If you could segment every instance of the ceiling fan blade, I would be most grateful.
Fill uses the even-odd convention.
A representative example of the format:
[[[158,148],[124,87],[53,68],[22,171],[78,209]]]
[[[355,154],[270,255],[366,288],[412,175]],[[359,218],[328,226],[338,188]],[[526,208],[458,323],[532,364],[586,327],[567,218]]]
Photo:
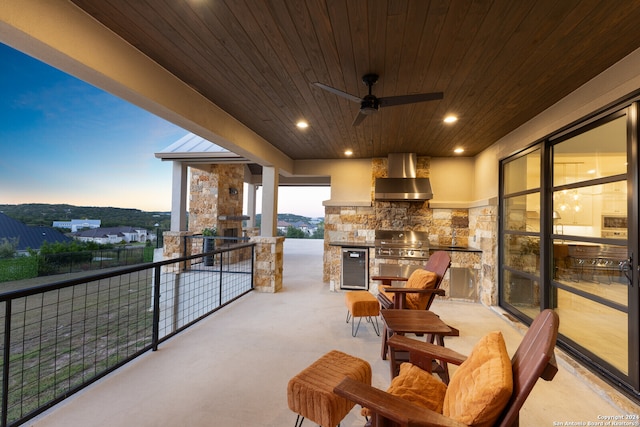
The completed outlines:
[[[367,116],[367,114],[365,114],[361,111],[360,111],[353,121],[352,126],[358,126]]]
[[[312,84],[322,89],[342,97],[350,100],[354,102],[360,103],[361,102],[361,98],[355,96],[347,93],[335,88],[326,85],[322,83],[316,82],[312,83]]]
[[[379,98],[379,106],[392,106],[408,104],[428,101],[437,100],[443,99],[443,92],[433,92],[435,93],[418,94],[395,96],[389,97]]]

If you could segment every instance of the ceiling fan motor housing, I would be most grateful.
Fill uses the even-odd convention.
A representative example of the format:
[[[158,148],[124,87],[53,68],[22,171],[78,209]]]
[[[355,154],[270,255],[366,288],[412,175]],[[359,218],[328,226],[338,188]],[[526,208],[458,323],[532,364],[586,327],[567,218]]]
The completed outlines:
[[[377,111],[379,107],[379,102],[378,98],[372,95],[367,95],[362,99],[361,104],[361,112],[365,114],[371,114]]]

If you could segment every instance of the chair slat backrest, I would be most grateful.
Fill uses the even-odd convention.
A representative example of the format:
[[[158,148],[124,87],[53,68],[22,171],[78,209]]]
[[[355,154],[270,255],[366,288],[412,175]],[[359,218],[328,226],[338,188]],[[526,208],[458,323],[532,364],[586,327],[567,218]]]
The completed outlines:
[[[448,253],[444,251],[436,251],[430,255],[428,260],[423,269],[437,273],[437,280],[433,288],[435,289],[439,289],[444,278],[444,276],[451,263],[451,259]],[[382,307],[386,309],[394,308],[398,308],[393,297],[388,297],[382,292],[378,295],[378,299]],[[390,285],[394,277],[373,277],[373,280],[383,280],[383,286],[384,285]],[[428,311],[436,295],[435,293],[429,295],[425,308]],[[384,280],[388,280],[389,281],[385,284]]]
[[[519,411],[539,377],[548,381],[552,379],[557,371],[555,361],[554,350],[558,333],[559,321],[558,315],[552,310],[548,309],[541,312],[533,321],[512,359],[513,379],[513,393],[510,400],[496,425],[503,427],[517,426]]]
[[[431,254],[424,268],[426,270],[434,272],[438,275],[437,281],[434,287],[434,289],[440,288],[442,282],[445,274],[451,263],[451,259],[448,253],[444,251],[437,251]],[[427,303],[426,308],[428,311],[436,295],[435,294],[431,294]]]

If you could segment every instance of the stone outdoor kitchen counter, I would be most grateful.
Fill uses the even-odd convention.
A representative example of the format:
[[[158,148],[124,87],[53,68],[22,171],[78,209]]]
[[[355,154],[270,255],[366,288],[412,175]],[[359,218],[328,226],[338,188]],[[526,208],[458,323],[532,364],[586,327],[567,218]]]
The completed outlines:
[[[371,248],[375,247],[374,242],[370,241],[331,241],[328,246],[334,246],[356,248]],[[461,252],[472,252],[481,253],[482,251],[481,249],[464,246],[439,246],[429,246],[429,251],[432,252],[438,251]]]

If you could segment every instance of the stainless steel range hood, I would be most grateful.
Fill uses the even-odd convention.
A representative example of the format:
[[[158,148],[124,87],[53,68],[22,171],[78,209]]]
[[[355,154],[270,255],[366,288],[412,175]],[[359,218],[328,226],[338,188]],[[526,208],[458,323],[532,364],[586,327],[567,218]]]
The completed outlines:
[[[381,201],[419,201],[428,200],[433,197],[429,178],[416,178],[417,164],[417,155],[414,153],[390,153],[388,156],[388,178],[377,178],[375,182],[374,199]]]

